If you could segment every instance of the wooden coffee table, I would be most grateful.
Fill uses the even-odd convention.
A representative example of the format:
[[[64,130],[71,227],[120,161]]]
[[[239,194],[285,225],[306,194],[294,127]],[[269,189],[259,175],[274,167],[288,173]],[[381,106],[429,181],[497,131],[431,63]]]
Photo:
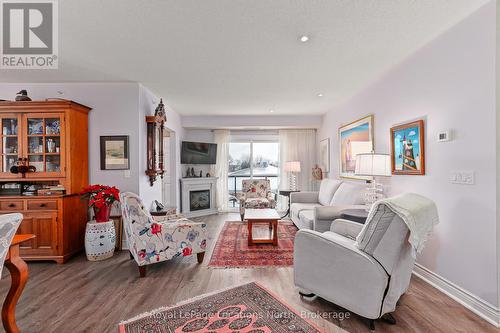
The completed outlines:
[[[270,243],[277,247],[278,243],[278,222],[281,218],[277,211],[274,209],[245,209],[244,219],[247,223],[248,227],[248,244],[249,246],[257,244],[266,244]],[[253,239],[253,224],[269,224],[269,229],[272,233],[272,238],[268,239]]]

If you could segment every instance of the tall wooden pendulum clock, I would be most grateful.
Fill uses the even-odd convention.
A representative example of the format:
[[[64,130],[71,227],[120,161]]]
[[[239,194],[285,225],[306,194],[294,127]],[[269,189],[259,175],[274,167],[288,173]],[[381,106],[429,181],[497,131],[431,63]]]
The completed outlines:
[[[149,179],[151,187],[156,180],[158,175],[163,179],[164,169],[164,156],[163,150],[164,128],[167,119],[164,105],[161,98],[160,102],[155,110],[154,116],[146,116],[147,132],[147,168],[145,172]]]

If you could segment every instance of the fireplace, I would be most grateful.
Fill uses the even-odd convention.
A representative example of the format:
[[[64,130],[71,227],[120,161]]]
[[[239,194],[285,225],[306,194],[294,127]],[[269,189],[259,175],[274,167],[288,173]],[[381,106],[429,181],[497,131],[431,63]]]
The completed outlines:
[[[215,204],[216,182],[217,178],[213,177],[198,177],[196,178],[183,178],[180,180],[181,186],[181,212],[187,217],[195,217],[208,215],[218,213]]]
[[[210,190],[198,190],[194,191],[190,191],[190,198],[189,203],[190,207],[190,211],[197,211],[201,210],[210,209]]]

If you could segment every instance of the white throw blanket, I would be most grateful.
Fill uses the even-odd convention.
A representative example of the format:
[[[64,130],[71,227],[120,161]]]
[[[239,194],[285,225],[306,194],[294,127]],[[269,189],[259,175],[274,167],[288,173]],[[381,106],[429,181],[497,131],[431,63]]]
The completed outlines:
[[[356,239],[358,244],[362,240],[369,224],[376,212],[379,205],[384,204],[388,207],[404,221],[408,227],[410,231],[409,241],[413,248],[412,255],[415,259],[418,252],[419,254],[424,246],[425,242],[431,233],[434,226],[438,224],[439,220],[437,208],[433,201],[420,195],[413,193],[406,193],[396,196],[380,200],[375,203],[371,209],[368,216],[367,221]]]

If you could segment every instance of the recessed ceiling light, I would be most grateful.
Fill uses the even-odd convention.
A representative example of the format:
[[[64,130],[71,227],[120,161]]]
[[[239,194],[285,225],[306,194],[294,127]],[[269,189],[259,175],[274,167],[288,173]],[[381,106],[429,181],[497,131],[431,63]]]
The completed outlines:
[[[309,39],[310,38],[306,35],[304,35],[300,37],[299,40],[304,43],[308,41]]]
[[[317,96],[318,97],[322,97],[325,96],[321,93],[318,93]]]
[[[274,109],[270,109],[269,112],[272,113],[274,112]]]

